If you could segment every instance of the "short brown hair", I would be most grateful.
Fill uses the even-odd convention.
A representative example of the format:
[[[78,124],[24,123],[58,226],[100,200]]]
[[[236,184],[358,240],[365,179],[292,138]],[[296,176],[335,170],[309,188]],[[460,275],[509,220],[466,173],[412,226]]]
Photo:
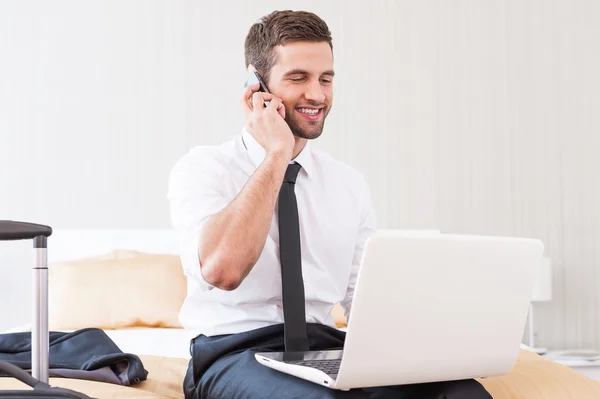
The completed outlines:
[[[260,72],[266,82],[268,81],[271,69],[276,62],[275,55],[273,51],[274,47],[288,43],[301,41],[316,42],[327,42],[333,51],[331,33],[327,25],[322,19],[313,13],[302,11],[287,11],[275,11],[262,18],[250,28],[245,41],[245,57],[246,69],[250,63]]]

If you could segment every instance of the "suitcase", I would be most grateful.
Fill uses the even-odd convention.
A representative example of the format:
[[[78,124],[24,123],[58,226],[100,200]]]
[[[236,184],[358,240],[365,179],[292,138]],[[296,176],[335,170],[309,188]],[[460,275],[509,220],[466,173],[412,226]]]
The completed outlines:
[[[35,261],[32,268],[33,288],[33,314],[31,339],[32,351],[32,366],[31,375],[25,371],[7,362],[0,361],[0,371],[20,380],[34,389],[32,390],[20,390],[0,391],[0,398],[26,398],[26,397],[51,399],[56,398],[90,398],[84,394],[61,388],[55,388],[48,385],[49,373],[49,342],[48,319],[48,279],[47,256],[47,239],[52,233],[51,227],[43,225],[5,220],[0,220],[0,241],[33,239]]]

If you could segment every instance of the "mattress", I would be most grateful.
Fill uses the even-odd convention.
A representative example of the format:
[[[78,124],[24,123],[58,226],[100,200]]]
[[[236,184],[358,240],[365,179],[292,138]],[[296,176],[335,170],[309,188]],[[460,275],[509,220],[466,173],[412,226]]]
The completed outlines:
[[[486,389],[494,399],[557,399],[561,398],[578,399],[589,399],[600,398],[600,383],[585,376],[567,367],[526,350],[520,350],[518,358],[512,371],[505,376],[477,379]]]
[[[127,328],[116,330],[104,330],[106,334],[110,337],[123,352],[139,355],[150,355],[162,357],[166,357],[187,359],[191,358],[189,350],[190,342],[194,335],[184,329],[166,328]]]
[[[112,330],[103,330],[124,353],[130,353],[138,355],[148,355],[189,359],[191,356],[189,351],[190,341],[195,335],[183,329],[173,328],[154,328],[137,327]],[[30,324],[13,328],[0,332],[1,333],[14,333],[24,331],[31,331]],[[57,330],[64,332],[73,332],[73,330]]]

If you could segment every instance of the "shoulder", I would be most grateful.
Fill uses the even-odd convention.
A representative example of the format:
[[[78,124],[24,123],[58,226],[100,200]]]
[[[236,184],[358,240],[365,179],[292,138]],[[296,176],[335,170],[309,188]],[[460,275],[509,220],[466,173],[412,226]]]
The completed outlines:
[[[189,188],[190,184],[197,185],[205,185],[218,186],[220,181],[231,172],[231,165],[239,158],[238,149],[233,139],[220,145],[212,146],[197,146],[193,147],[174,164],[169,175],[169,191],[171,194]]]
[[[364,176],[359,170],[335,158],[325,151],[319,150],[313,150],[313,158],[318,168],[324,176],[339,181],[342,185],[346,186],[359,188],[362,190],[366,184]]]
[[[189,174],[216,175],[226,172],[231,164],[239,157],[238,150],[233,139],[220,145],[212,146],[194,146],[173,165],[171,172],[171,176],[183,174]]]
[[[233,140],[214,146],[197,146],[193,147],[175,163],[172,170],[187,169],[193,170],[198,169],[204,171],[213,169],[217,170],[221,167],[227,166],[227,164],[238,157],[237,149]]]

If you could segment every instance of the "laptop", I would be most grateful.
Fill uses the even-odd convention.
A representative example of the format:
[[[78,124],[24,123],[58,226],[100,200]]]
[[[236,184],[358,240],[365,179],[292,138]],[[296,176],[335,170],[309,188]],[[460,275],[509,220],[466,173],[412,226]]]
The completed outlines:
[[[367,241],[355,290],[352,309],[343,350],[296,352],[261,352],[255,354],[256,360],[267,367],[334,389],[346,389],[455,380],[503,375],[511,371],[518,355],[537,269],[543,255],[543,243],[537,239],[436,234],[416,234],[384,229],[376,233]]]

